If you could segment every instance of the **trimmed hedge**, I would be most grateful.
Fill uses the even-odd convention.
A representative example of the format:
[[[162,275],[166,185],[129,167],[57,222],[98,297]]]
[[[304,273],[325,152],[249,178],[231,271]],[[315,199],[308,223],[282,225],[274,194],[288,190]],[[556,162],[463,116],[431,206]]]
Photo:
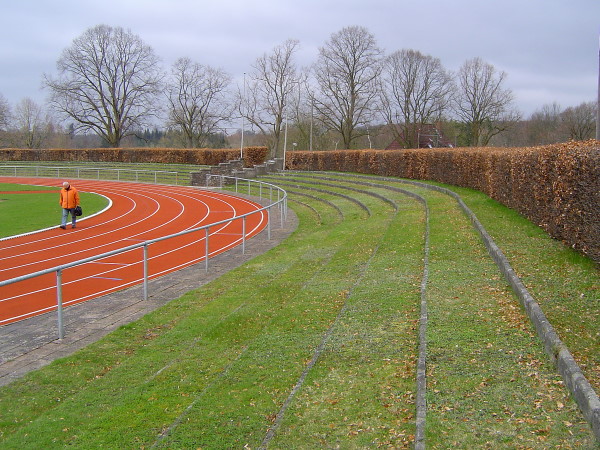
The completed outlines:
[[[552,236],[581,251],[600,264],[600,141],[592,140],[528,148],[479,148],[384,150],[347,150],[316,152],[290,151],[286,153],[286,168],[296,170],[343,171],[439,182],[479,190],[520,213],[543,228]],[[69,161],[217,165],[222,162],[239,159],[239,149],[124,148],[120,149],[0,149],[0,161]],[[243,151],[245,167],[251,167],[265,162],[268,152],[267,147],[246,147]]]
[[[239,159],[240,149],[185,149],[163,148],[97,148],[95,149],[0,149],[0,160],[5,161],[62,161],[145,163],[176,164],[216,165],[222,162]],[[267,147],[244,147],[243,152],[245,167],[252,167],[257,164],[262,164],[266,159],[268,152]]]
[[[583,142],[574,142],[531,148],[472,148],[399,150],[395,151],[375,150],[349,150],[318,152],[295,151],[287,153],[286,168],[295,170],[343,171],[433,181],[479,190],[520,213],[543,228],[552,236],[581,251],[600,264],[600,141],[591,140]]]

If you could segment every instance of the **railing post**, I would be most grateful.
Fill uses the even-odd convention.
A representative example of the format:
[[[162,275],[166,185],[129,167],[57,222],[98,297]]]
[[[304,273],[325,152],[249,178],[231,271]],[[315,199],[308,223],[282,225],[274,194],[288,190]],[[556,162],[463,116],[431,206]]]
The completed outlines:
[[[205,271],[208,272],[208,268],[209,250],[209,227],[206,227],[205,230]]]
[[[56,273],[57,298],[57,305],[58,327],[58,332],[59,338],[61,341],[64,337],[63,313],[62,278],[62,269],[58,269]]]
[[[146,242],[143,247],[143,299],[145,302],[148,298],[148,243]]]
[[[271,207],[270,205],[267,209],[268,216],[267,219],[267,228],[268,240],[271,240]]]
[[[246,216],[243,216],[242,227],[242,254],[245,254],[245,250],[246,234]]]

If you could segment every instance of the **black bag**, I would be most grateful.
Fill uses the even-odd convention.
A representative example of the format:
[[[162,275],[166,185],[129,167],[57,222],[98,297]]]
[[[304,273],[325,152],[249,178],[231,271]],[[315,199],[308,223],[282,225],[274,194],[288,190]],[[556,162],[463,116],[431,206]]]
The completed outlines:
[[[77,216],[82,216],[83,213],[82,210],[81,206],[76,206],[74,209],[74,215]]]

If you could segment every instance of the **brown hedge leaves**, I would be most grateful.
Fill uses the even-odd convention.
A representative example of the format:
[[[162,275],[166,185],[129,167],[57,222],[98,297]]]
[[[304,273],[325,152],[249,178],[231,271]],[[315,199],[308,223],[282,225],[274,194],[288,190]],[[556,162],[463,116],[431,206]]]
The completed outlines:
[[[289,152],[287,166],[291,169],[355,172],[422,180],[432,180],[448,184],[476,189],[483,192],[507,206],[518,211],[532,221],[545,229],[550,235],[583,252],[600,264],[600,142],[591,140],[582,142],[571,142],[539,147],[517,148],[456,148],[400,150],[348,150],[317,152]]]
[[[95,149],[0,149],[0,161],[37,161],[102,162],[143,163],[177,164],[216,165],[222,162],[239,158],[240,149],[207,149],[149,148],[97,148]],[[242,150],[246,167],[252,167],[265,161],[268,151],[266,147],[246,147]]]

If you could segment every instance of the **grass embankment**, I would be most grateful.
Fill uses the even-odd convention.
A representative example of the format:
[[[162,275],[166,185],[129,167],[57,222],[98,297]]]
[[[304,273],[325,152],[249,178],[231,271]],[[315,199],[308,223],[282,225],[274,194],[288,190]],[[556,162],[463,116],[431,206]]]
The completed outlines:
[[[32,373],[0,390],[0,445],[4,448],[38,448],[70,445],[81,448],[105,447],[226,448],[259,447],[266,437],[271,448],[410,446],[414,435],[415,369],[424,237],[424,210],[419,202],[382,187],[352,186],[377,195],[343,189],[352,180],[338,179],[339,188],[319,185],[312,178],[279,180],[289,185],[291,204],[301,220],[298,230],[278,247],[200,289],[191,292],[70,357]],[[433,448],[595,447],[592,434],[547,358],[533,330],[470,225],[455,203],[445,195],[413,187],[409,188],[429,199],[431,240],[429,287],[427,447]],[[503,240],[514,242],[515,251],[529,245],[533,226],[477,193],[461,190],[461,194],[487,228],[502,213],[503,223],[488,229],[503,249]],[[552,274],[556,267],[544,256],[560,250],[548,238],[540,237],[540,243],[520,255],[525,272]],[[582,272],[574,289],[591,298],[598,297],[598,272],[584,260],[557,258],[569,267],[563,273]],[[586,325],[598,330],[598,305],[591,304],[588,313],[597,313]],[[591,362],[594,358],[593,341],[579,347]],[[275,425],[272,441],[266,430]],[[396,203],[395,209],[381,195]],[[538,278],[528,279],[535,288]]]
[[[43,229],[59,225],[61,218],[61,209],[59,203],[59,196],[60,188],[16,184],[0,183],[0,238],[6,237]],[[84,217],[100,211],[108,205],[107,199],[96,194],[80,192],[80,199],[84,209]],[[25,193],[29,191],[47,191],[47,193]]]

